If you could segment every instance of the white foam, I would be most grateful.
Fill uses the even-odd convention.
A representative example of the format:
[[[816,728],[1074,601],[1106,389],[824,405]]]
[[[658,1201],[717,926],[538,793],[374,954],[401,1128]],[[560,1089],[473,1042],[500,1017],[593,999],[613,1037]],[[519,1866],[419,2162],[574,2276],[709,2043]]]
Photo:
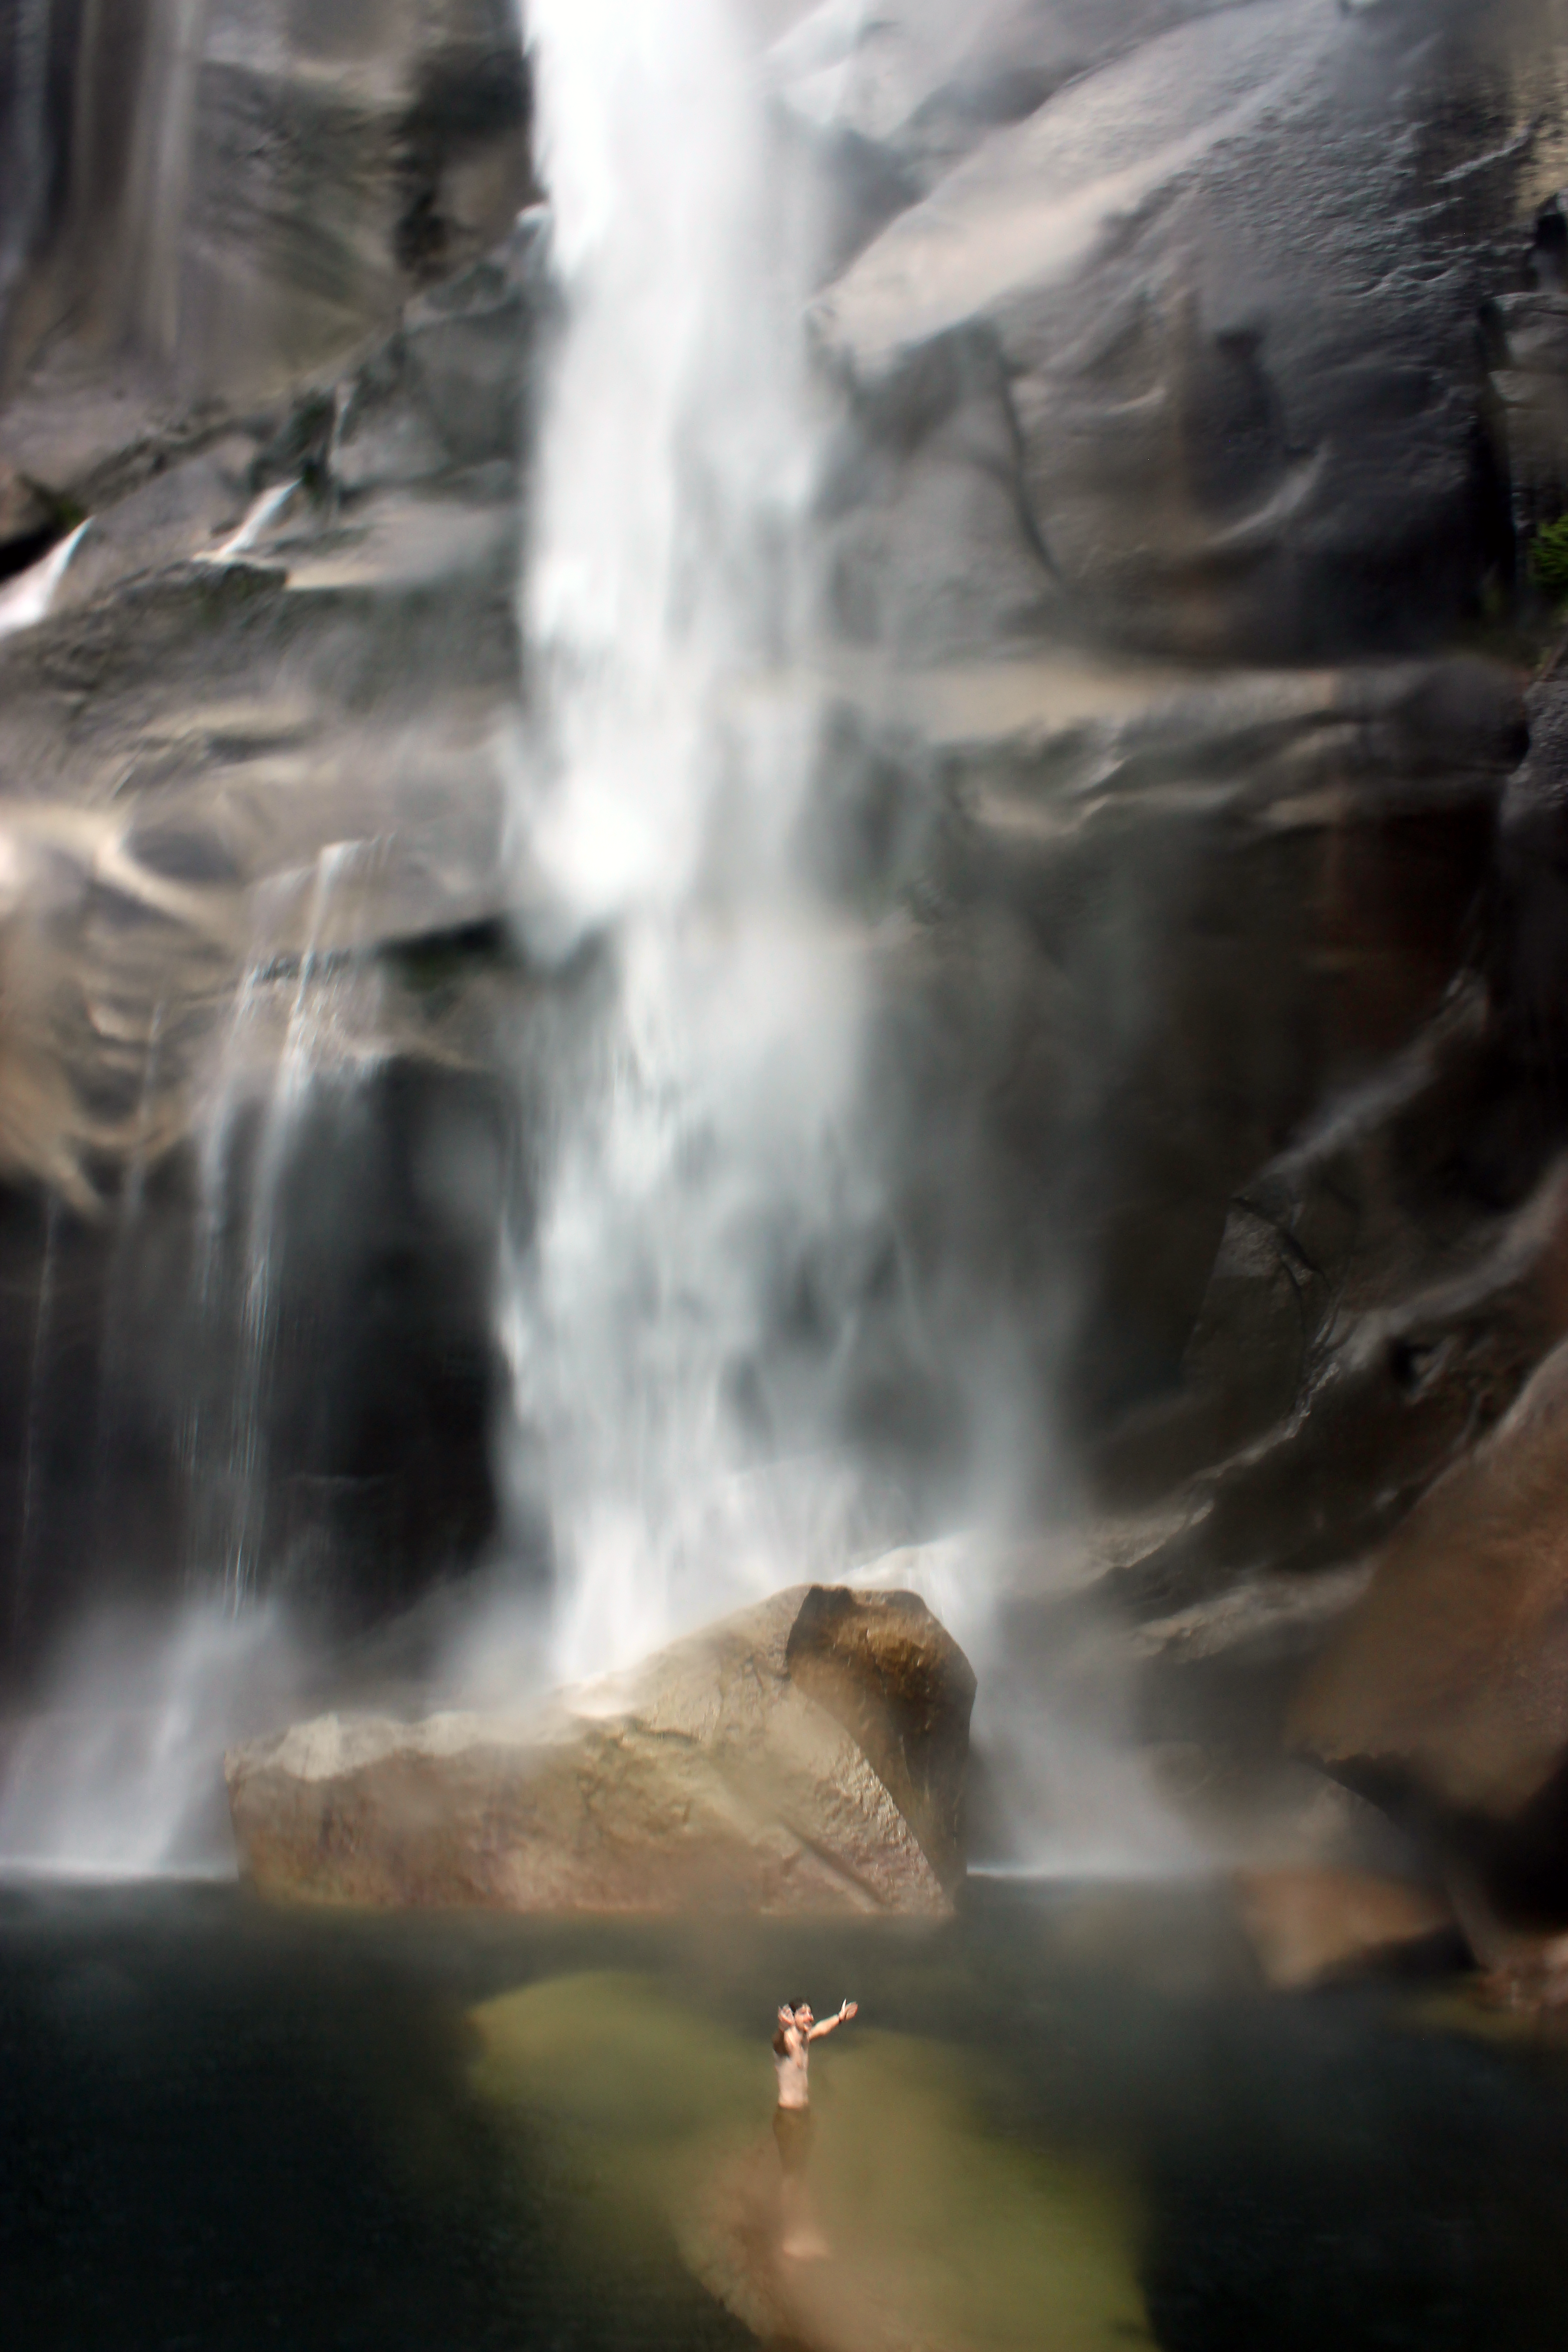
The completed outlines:
[[[236,1869],[222,1778],[223,1753],[236,1739],[288,1719],[299,1684],[298,1660],[286,1624],[275,1609],[235,1612],[204,1600],[162,1621],[104,1613],[78,1632],[41,1700],[9,1748],[0,1777],[0,1873],[82,1880],[231,1876]]]

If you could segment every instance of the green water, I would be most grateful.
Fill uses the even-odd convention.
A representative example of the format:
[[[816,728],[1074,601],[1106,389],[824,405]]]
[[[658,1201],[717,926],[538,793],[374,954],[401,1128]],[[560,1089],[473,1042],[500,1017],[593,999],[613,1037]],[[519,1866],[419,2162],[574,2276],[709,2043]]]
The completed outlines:
[[[748,2346],[763,2256],[737,2221],[775,2194],[769,2035],[779,1999],[859,2000],[861,2017],[816,2053],[811,2196],[830,2250],[795,2311],[835,2347],[1193,2352],[1557,2352],[1568,2335],[1568,2066],[1545,2044],[1481,2039],[1416,1989],[1270,1998],[1256,1989],[1220,1898],[1205,1889],[1050,1891],[978,1885],[957,1923],[937,1931],[688,1924],[674,1928],[548,1927],[498,1920],[289,1917],[222,1888],[0,1894],[0,2326],[7,2352],[353,2347],[377,2351]]]

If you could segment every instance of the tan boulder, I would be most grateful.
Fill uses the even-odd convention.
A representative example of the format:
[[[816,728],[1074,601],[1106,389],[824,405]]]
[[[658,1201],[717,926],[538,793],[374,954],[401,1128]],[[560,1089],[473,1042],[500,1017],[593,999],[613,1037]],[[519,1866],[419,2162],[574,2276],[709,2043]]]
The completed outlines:
[[[1290,1719],[1291,1742],[1354,1786],[1384,1798],[1413,1798],[1426,1813],[1508,1823],[1540,1799],[1568,1761],[1568,1347],[1565,1341],[1546,1359],[1493,1433],[1431,1488],[1381,1553],[1370,1585],[1297,1695]]]
[[[1267,1983],[1277,1990],[1296,1990],[1393,1960],[1455,1928],[1453,1914],[1441,1898],[1415,1884],[1359,1872],[1299,1867],[1238,1869],[1233,1880],[1240,1918]]]
[[[700,1904],[757,1912],[943,1914],[963,1861],[945,1832],[960,1814],[973,1677],[956,1645],[912,1594],[834,1595],[796,1587],[659,1653],[631,1674],[563,1694],[529,1716],[443,1714],[415,1723],[329,1716],[231,1751],[225,1763],[237,1844],[248,1875],[268,1895],[370,1906],[475,1906],[526,1912],[668,1912]],[[910,1797],[913,1823],[844,1717],[855,1709],[865,1736]],[[803,1647],[807,1687],[793,1674],[788,1651],[805,1603],[811,1611]],[[842,1653],[830,1669],[815,1628],[835,1626]],[[939,1868],[916,1832],[926,1819],[939,1822]],[[864,1661],[879,1659],[886,1686],[875,1695],[864,1680]]]

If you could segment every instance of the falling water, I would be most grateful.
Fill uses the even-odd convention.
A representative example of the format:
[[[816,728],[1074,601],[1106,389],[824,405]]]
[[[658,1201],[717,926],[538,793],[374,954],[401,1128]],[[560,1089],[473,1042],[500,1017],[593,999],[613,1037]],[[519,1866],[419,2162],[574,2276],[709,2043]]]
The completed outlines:
[[[181,324],[182,251],[199,82],[206,40],[209,0],[154,0],[138,100],[121,234],[123,325],[147,352],[167,362],[175,355]]]
[[[721,0],[544,0],[531,14],[556,265],[570,311],[541,453],[538,520],[522,602],[542,703],[539,750],[516,791],[525,939],[535,956],[560,961],[592,942],[612,955],[617,981],[609,1016],[578,1056],[552,1123],[540,1223],[515,1265],[503,1321],[520,1429],[543,1461],[559,1577],[553,1662],[567,1675],[623,1662],[686,1623],[823,1564],[857,1533],[858,1485],[830,1451],[821,1413],[748,1430],[733,1402],[753,1374],[780,1263],[820,1235],[851,1232],[874,1206],[845,1125],[857,1041],[853,942],[835,934],[792,873],[812,714],[767,692],[762,667],[790,638],[799,601],[798,527],[812,476],[812,432],[787,262],[766,220],[766,131],[755,65]]]
[[[353,893],[375,844],[331,844],[309,872],[288,875],[261,897],[252,952],[209,1101],[205,1155],[205,1238],[195,1276],[198,1355],[184,1434],[188,1527],[183,1596],[172,1610],[103,1609],[81,1620],[58,1654],[0,1773],[0,1870],[98,1878],[205,1874],[235,1867],[220,1770],[226,1746],[292,1712],[310,1668],[288,1614],[264,1589],[278,1531],[268,1522],[268,1437],[282,1263],[282,1195],[298,1134],[321,1079],[358,1076],[356,1016],[377,977],[338,950],[353,922]],[[34,1496],[53,1329],[58,1209],[51,1208],[36,1328],[21,1531],[24,1575],[43,1538]],[[111,1305],[125,1290],[142,1178],[139,1163],[130,1181],[109,1293]],[[279,952],[287,936],[303,940],[296,960]]]
[[[0,590],[0,638],[29,627],[47,617],[56,592],[83,537],[90,527],[90,520],[82,522],[47,553]]]
[[[192,1571],[199,1581],[217,1576],[228,1608],[240,1612],[257,1597],[266,1535],[268,1391],[276,1341],[281,1250],[280,1197],[298,1129],[318,1078],[353,1064],[352,1002],[378,983],[339,952],[335,929],[374,845],[344,841],[326,845],[308,877],[289,876],[262,898],[255,946],[226,1040],[204,1152],[205,1238],[197,1280],[198,1301],[217,1376],[217,1394],[195,1399],[187,1443],[192,1494]],[[303,946],[291,985],[277,971],[277,934],[302,883],[307,892]],[[286,993],[286,1010],[279,1035],[279,996]],[[265,1091],[255,1100],[258,1073]]]
[[[286,1715],[299,1687],[299,1664],[283,1619],[269,1607],[236,1612],[218,1597],[193,1601],[174,1621],[108,1612],[79,1626],[10,1755],[0,1794],[0,1870],[99,1879],[230,1874],[234,1865],[219,1766],[226,1744]]]

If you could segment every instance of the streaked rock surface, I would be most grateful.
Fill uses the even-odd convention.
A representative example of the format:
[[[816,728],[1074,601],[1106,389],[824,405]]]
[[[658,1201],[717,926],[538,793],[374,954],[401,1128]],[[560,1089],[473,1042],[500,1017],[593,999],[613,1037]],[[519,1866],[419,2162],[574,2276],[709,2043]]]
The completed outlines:
[[[1475,314],[1498,283],[1481,223],[1541,202],[1552,185],[1533,126],[1556,100],[1550,30],[1518,15],[1489,28],[1477,12],[1346,8],[1336,0],[1261,0],[1215,10],[991,10],[974,46],[996,45],[997,73],[977,73],[966,132],[940,91],[964,78],[910,9],[854,79],[868,134],[890,140],[921,189],[823,290],[817,318],[824,347],[855,389],[859,435],[847,437],[836,518],[835,611],[849,634],[935,651],[1066,629],[1210,658],[1306,657],[1331,648],[1415,641],[1472,606],[1488,569],[1510,565]],[[1464,84],[1473,110],[1456,142],[1441,90]],[[1075,48],[1086,69],[1056,82],[1049,53]]]

